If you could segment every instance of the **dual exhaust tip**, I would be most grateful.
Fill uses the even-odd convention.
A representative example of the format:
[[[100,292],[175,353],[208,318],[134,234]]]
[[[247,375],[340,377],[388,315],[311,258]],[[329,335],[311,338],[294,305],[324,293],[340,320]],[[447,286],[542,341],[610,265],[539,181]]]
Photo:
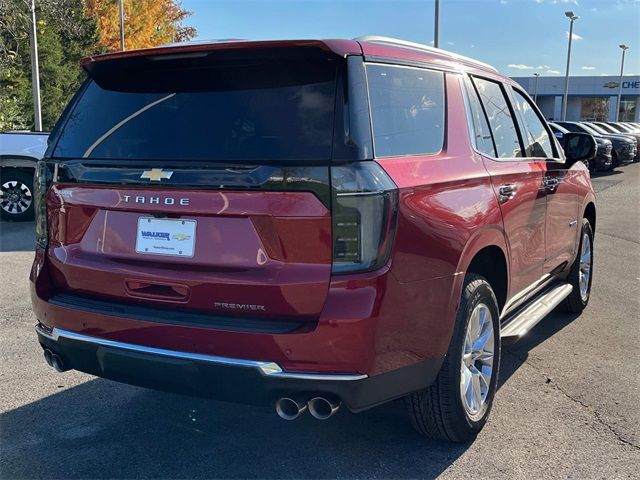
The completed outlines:
[[[58,372],[64,372],[70,368],[66,367],[64,362],[60,356],[49,349],[44,349],[44,358],[47,364]]]
[[[314,397],[308,400],[307,397],[299,397],[293,396],[280,398],[276,403],[276,411],[280,418],[287,420],[293,420],[297,418],[307,410],[315,418],[319,420],[326,420],[335,414],[340,407],[341,402],[338,398],[332,397]]]

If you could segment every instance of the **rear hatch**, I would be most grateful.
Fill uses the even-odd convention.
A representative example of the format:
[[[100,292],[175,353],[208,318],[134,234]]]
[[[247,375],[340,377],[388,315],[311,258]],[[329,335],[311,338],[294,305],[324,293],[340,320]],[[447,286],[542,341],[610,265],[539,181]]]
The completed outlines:
[[[49,223],[49,257],[56,300],[82,308],[123,309],[135,317],[174,309],[177,321],[219,323],[222,317],[291,321],[294,327],[317,318],[326,298],[331,271],[332,247],[329,201],[329,163],[332,156],[336,87],[340,59],[319,48],[291,48],[126,58],[88,64],[89,78],[61,126],[50,155],[57,165],[55,182],[48,194]]]
[[[346,78],[354,57],[338,56],[317,43],[301,46],[236,48],[125,57],[87,63],[89,78],[56,127],[46,161],[52,182],[47,194],[48,222],[48,258],[53,294],[49,301],[71,307],[157,321],[208,325],[223,329],[282,332],[313,326],[323,308],[332,274],[377,268],[388,258],[392,220],[390,201],[395,187],[374,162],[356,162],[372,156],[362,57],[356,57],[353,93]]]

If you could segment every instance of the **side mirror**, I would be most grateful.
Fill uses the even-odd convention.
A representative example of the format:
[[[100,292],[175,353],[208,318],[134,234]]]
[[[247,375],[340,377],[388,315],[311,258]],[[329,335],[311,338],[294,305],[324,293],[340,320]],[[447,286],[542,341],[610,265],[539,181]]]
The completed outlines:
[[[567,166],[571,166],[578,161],[583,161],[586,163],[595,156],[597,149],[597,144],[592,134],[572,132],[564,135],[562,139],[563,147],[567,161]]]

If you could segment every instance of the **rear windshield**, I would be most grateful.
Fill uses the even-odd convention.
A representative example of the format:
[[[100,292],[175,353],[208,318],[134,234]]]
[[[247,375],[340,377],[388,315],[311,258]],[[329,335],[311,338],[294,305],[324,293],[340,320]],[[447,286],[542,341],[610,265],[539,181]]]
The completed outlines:
[[[198,160],[219,161],[253,161],[323,160],[331,158],[337,68],[335,59],[313,60],[257,61],[189,68],[169,68],[129,71],[125,69],[90,81],[70,113],[51,156],[56,158]]]

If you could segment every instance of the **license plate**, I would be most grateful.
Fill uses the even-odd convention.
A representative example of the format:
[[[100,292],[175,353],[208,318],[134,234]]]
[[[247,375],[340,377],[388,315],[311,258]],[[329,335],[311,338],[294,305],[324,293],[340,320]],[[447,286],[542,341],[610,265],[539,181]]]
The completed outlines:
[[[143,254],[151,254],[190,257],[194,257],[196,225],[196,220],[164,219],[159,219],[151,217],[141,217],[138,219],[136,239],[136,252]]]

